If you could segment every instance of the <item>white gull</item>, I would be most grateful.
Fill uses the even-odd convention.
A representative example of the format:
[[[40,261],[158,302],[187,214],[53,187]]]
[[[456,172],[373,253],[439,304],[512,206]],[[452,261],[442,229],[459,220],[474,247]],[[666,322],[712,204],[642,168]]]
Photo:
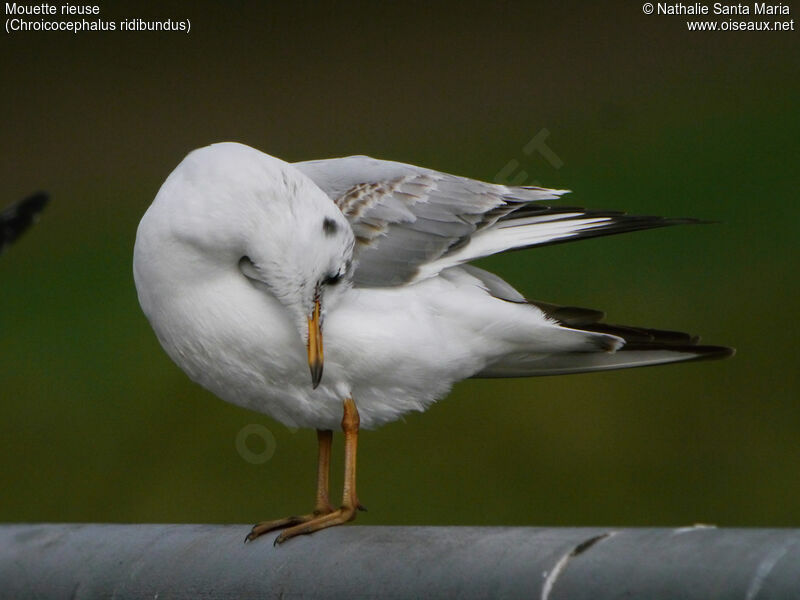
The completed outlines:
[[[134,275],[140,303],[164,349],[190,378],[228,402],[261,412],[289,426],[317,429],[320,447],[317,502],[312,514],[256,524],[248,539],[274,529],[286,528],[276,542],[350,520],[360,506],[354,487],[357,429],[378,427],[411,411],[422,411],[447,393],[455,382],[470,377],[511,377],[589,372],[731,355],[729,348],[700,345],[688,334],[602,324],[602,312],[529,301],[498,276],[467,264],[475,259],[503,251],[696,221],[637,216],[549,205],[566,191],[490,184],[409,165],[361,156],[289,164],[240,143],[219,143],[191,152],[167,178],[139,225],[134,252]],[[342,508],[334,510],[327,499],[331,432],[341,426],[345,434],[345,488]]]

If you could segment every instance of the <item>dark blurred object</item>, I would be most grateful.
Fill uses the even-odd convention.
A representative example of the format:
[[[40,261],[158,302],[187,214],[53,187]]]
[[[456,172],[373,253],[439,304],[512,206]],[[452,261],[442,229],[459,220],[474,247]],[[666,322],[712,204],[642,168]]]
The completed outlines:
[[[49,201],[49,196],[42,192],[38,192],[2,210],[0,214],[0,254],[25,231],[38,220],[39,215]]]

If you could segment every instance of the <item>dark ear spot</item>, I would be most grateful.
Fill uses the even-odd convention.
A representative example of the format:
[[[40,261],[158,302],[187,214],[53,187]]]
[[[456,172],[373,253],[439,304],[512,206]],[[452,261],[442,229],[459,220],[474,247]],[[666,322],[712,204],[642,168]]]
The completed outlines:
[[[333,219],[326,217],[323,221],[323,230],[326,235],[330,236],[335,235],[338,229],[338,225]]]

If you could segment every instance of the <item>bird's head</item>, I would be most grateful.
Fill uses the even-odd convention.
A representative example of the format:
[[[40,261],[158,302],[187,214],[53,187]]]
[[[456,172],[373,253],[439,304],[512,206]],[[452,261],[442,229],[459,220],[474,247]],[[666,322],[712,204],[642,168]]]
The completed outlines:
[[[266,220],[261,231],[251,240],[239,263],[240,272],[258,287],[266,290],[279,299],[293,319],[301,337],[306,343],[313,388],[318,387],[322,377],[324,357],[323,346],[323,324],[327,310],[336,304],[342,291],[352,286],[352,273],[354,238],[350,225],[333,202],[311,183],[312,188],[297,205],[306,204],[307,208],[290,211],[282,225],[278,226],[271,220]]]
[[[196,150],[189,154],[165,182],[148,213],[161,213],[149,221],[159,221],[173,242],[182,247],[186,276],[201,278],[214,271],[211,266],[235,270],[263,293],[272,294],[285,307],[287,316],[294,324],[307,350],[313,388],[320,384],[324,361],[322,333],[326,310],[336,303],[341,291],[351,285],[354,236],[348,221],[330,198],[309,179],[289,164],[242,144],[220,143]],[[137,244],[150,233],[146,214],[137,235]]]

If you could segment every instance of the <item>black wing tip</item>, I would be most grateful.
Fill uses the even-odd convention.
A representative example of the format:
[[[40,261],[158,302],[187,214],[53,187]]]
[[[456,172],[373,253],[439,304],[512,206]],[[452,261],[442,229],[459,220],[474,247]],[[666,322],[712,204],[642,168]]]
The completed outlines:
[[[694,346],[695,352],[700,349],[701,353],[698,359],[704,359],[713,360],[731,358],[736,355],[736,349],[732,347],[705,345]]]
[[[580,214],[573,218],[619,218],[620,220],[659,223],[663,226],[680,225],[697,225],[720,224],[722,221],[704,219],[693,217],[668,217],[656,215],[638,214],[631,214],[623,210],[595,209],[572,205],[550,204],[537,203],[526,203],[516,207],[506,215],[500,218],[500,221],[512,221],[521,217],[576,213]],[[569,192],[569,190],[550,190],[533,186],[522,188],[540,191],[556,191]]]
[[[580,328],[597,333],[614,335],[623,338],[627,344],[637,343],[642,344],[656,344],[660,346],[681,346],[696,345],[700,340],[699,336],[673,330],[667,330],[601,323],[593,323]]]
[[[543,311],[547,316],[555,319],[562,325],[583,331],[621,338],[625,343],[617,352],[665,350],[691,355],[683,360],[713,360],[729,358],[735,355],[736,350],[730,347],[700,344],[700,336],[674,330],[669,330],[603,323],[599,321],[604,317],[604,313],[598,310],[564,306],[538,301],[528,301]],[[601,349],[606,351],[617,349],[609,346],[604,336],[598,343]]]
[[[736,351],[732,347],[700,344],[700,336],[679,331],[604,324],[599,323],[581,328],[583,329],[617,336],[625,339],[625,345],[618,351],[642,351],[665,350],[694,355],[685,360],[712,360],[728,358],[734,356]]]
[[[717,222],[687,217],[666,217],[643,215],[630,215],[621,211],[589,210],[577,207],[541,206],[533,207],[526,206],[520,210],[513,211],[499,221],[507,227],[513,227],[515,219],[531,216],[557,215],[562,214],[569,215],[560,220],[564,222],[587,218],[608,219],[608,221],[598,226],[575,231],[545,242],[537,242],[508,249],[507,251],[518,251],[536,247],[542,247],[638,231],[681,225],[704,225],[713,224]],[[551,222],[559,222],[558,218]]]

